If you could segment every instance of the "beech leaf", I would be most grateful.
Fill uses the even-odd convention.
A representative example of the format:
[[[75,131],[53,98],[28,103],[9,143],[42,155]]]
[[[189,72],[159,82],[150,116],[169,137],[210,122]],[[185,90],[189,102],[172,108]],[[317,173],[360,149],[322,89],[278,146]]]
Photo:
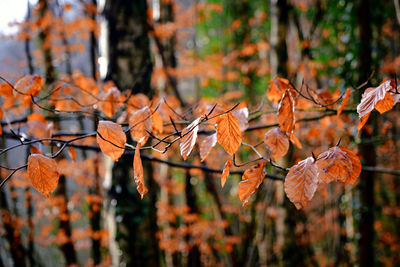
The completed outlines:
[[[222,145],[228,154],[233,155],[239,148],[242,141],[241,131],[239,123],[236,117],[230,113],[222,115],[218,117],[217,124],[217,137],[218,143]]]
[[[233,165],[232,160],[228,160],[225,164],[221,178],[221,185],[223,188],[226,182],[227,177],[229,176],[230,170],[230,169],[232,166]]]
[[[196,119],[181,132],[182,137],[180,139],[180,153],[184,160],[186,160],[195,146],[197,138],[197,133],[199,129],[198,123],[199,124],[201,118],[200,117]]]
[[[151,114],[150,110],[148,106],[145,106],[139,110],[136,110],[131,113],[129,121],[130,132],[133,139],[137,142],[139,142],[139,140],[143,140],[142,141],[141,145],[145,144],[149,136],[149,132],[152,132],[152,125]]]
[[[49,193],[54,191],[58,183],[59,178],[59,174],[57,170],[57,164],[55,160],[46,157],[40,154],[31,154],[28,158],[28,165],[27,169],[28,175],[33,187],[45,196],[48,197],[51,195]]]
[[[245,171],[245,172],[242,177],[242,181],[239,183],[238,188],[238,194],[239,198],[241,201],[243,206],[246,206],[264,179],[264,178],[266,174],[265,167],[266,163],[267,162],[263,161],[256,165]]]
[[[44,80],[38,75],[27,75],[15,81],[14,88],[18,91],[14,94],[17,95],[18,93],[22,93],[28,95],[36,96],[39,94],[40,90],[44,83]]]
[[[294,113],[295,109],[294,100],[290,91],[291,90],[286,90],[279,104],[278,111],[277,119],[280,127],[282,131],[289,133],[292,133],[294,129],[295,125],[295,120]]]
[[[316,161],[316,164],[319,170],[318,176],[323,182],[327,184],[333,181],[341,181],[343,182],[347,180],[351,173],[352,169],[352,163],[348,157],[346,152],[339,147],[335,146],[324,152],[319,155]]]
[[[122,155],[124,153],[126,140],[126,136],[122,129],[120,125],[110,121],[99,121],[97,132],[96,140],[102,152],[108,156],[116,162]]]
[[[202,162],[207,158],[211,151],[214,146],[216,145],[217,141],[217,133],[215,133],[208,136],[202,140],[201,139],[200,144],[199,146],[201,162]]]
[[[134,170],[134,180],[137,186],[137,190],[141,196],[142,200],[144,196],[148,191],[148,190],[144,183],[143,168],[140,153],[141,141],[143,140],[139,140],[136,146],[135,151],[133,168]]]
[[[276,127],[276,128],[269,130],[266,134],[264,139],[264,143],[269,151],[270,151],[274,161],[278,160],[286,154],[289,148],[289,140],[287,136],[283,134],[280,128]]]

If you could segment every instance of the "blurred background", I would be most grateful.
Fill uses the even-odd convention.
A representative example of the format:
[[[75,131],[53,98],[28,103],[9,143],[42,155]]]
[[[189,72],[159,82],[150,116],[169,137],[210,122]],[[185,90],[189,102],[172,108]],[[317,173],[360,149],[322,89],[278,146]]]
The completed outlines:
[[[65,158],[58,161],[63,174],[55,193],[48,200],[32,188],[25,172],[19,173],[0,191],[0,266],[400,266],[400,184],[399,141],[400,121],[398,105],[380,117],[374,113],[362,133],[357,135],[358,116],[354,111],[366,86],[352,94],[347,111],[339,117],[328,117],[296,124],[296,133],[304,149],[291,148],[287,156],[277,163],[288,168],[301,159],[325,150],[340,141],[357,152],[366,167],[355,185],[330,184],[319,190],[310,204],[303,210],[297,211],[284,194],[282,182],[265,179],[247,208],[243,208],[237,196],[238,175],[230,175],[224,188],[220,188],[220,174],[197,169],[179,168],[151,161],[144,162],[145,178],[150,192],[141,200],[133,180],[132,157],[125,156],[113,164],[94,148],[77,149],[77,162]],[[376,87],[384,78],[396,78],[400,73],[400,0],[93,0],[0,0],[0,76],[12,83],[25,74],[40,74],[49,86],[60,80],[67,80],[83,88],[95,88],[104,82],[113,81],[121,92],[128,91],[167,100],[177,113],[189,118],[202,103],[245,103],[250,111],[250,126],[276,123],[276,104],[269,101],[265,95],[271,80],[279,76],[287,79],[299,88],[303,83],[327,98],[333,98],[350,87],[355,88],[364,83]],[[58,125],[59,130],[89,132],[96,128],[94,111],[92,118],[72,114]],[[220,147],[213,150],[203,164],[197,155],[190,157],[189,163],[221,169],[229,156]],[[1,156],[0,161],[14,167],[25,163],[27,155],[25,147]],[[183,162],[177,147],[156,156],[172,162]],[[247,143],[257,143],[263,140],[266,129],[245,132]],[[8,120],[19,120],[33,110],[7,108]],[[251,150],[244,147],[237,156],[241,163],[252,159]],[[1,148],[7,147],[18,143],[2,135]],[[266,172],[284,177],[285,173],[269,167]],[[296,118],[307,118],[311,113],[299,112]],[[22,122],[18,130],[27,131]],[[1,121],[3,127],[7,126],[6,118]],[[169,114],[177,121],[181,116]]]

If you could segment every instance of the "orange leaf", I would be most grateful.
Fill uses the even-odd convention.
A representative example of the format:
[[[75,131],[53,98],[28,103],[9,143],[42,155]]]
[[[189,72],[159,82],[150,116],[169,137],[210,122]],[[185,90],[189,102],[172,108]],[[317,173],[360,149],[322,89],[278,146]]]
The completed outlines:
[[[386,92],[384,99],[381,100],[377,102],[375,108],[378,112],[382,114],[383,113],[392,109],[394,105],[394,100],[390,92]]]
[[[22,93],[28,95],[36,96],[39,94],[40,90],[44,83],[44,80],[38,75],[27,75],[15,81],[14,88],[20,93]]]
[[[357,107],[357,111],[359,115],[360,119],[361,118],[367,114],[371,113],[379,101],[384,99],[386,95],[387,92],[392,90],[393,88],[392,87],[391,80],[386,80],[377,87],[373,88],[367,88],[364,92],[360,103]]]
[[[144,183],[143,168],[141,159],[140,154],[141,140],[139,140],[136,146],[134,158],[134,167],[133,165],[134,171],[134,179],[137,186],[137,190],[141,196],[142,200],[144,196],[148,191],[148,190]]]
[[[135,141],[139,142],[139,140],[142,140],[142,144],[146,143],[147,140],[149,136],[148,132],[152,132],[152,125],[151,114],[150,110],[148,106],[146,106],[142,108],[143,109],[133,111],[130,116],[129,122],[130,132],[132,137]]]
[[[108,156],[116,162],[121,157],[124,152],[126,140],[126,136],[122,129],[120,125],[110,121],[99,121],[98,126],[96,140],[102,152]]]
[[[226,182],[227,177],[229,176],[230,168],[231,168],[233,164],[231,160],[228,160],[225,164],[221,178],[221,186],[224,187],[224,185]]]
[[[4,83],[0,84],[0,96],[7,97],[12,97],[13,95],[13,88],[7,83]]]
[[[344,181],[338,181],[340,182],[352,184],[354,184],[354,183],[360,175],[362,167],[361,164],[360,160],[356,153],[352,150],[348,149],[349,148],[340,147],[343,151],[347,153],[347,156],[351,162],[352,166],[352,169],[350,174],[348,178]]]
[[[282,157],[286,154],[289,148],[289,141],[287,136],[283,134],[280,128],[276,127],[276,128],[269,130],[266,134],[264,140],[264,142],[267,148],[271,153],[274,160],[275,161],[279,160]]]
[[[288,88],[291,91],[293,96],[295,96],[295,90],[287,79],[276,77],[276,78],[270,81],[269,83],[270,87],[266,93],[267,98],[272,102],[277,103],[281,100],[283,95]]]
[[[28,134],[31,136],[33,136],[39,139],[50,138],[51,138],[51,136],[53,128],[53,123],[51,123],[47,124],[39,121],[36,121],[32,120],[34,121],[29,121],[27,122],[28,130]]]
[[[33,154],[43,154],[41,152],[36,146],[32,145],[31,145],[30,149],[30,153]]]
[[[348,87],[344,98],[340,107],[338,108],[337,113],[338,117],[340,115],[347,104],[349,100],[351,92],[351,88],[349,87]]]
[[[217,141],[217,133],[213,133],[215,134],[210,135],[203,139],[200,143],[200,148],[199,146],[201,162],[203,162],[208,156],[214,146],[216,145]]]
[[[225,150],[228,154],[233,155],[239,148],[242,141],[241,131],[239,123],[236,117],[231,114],[232,113],[228,113],[222,115],[218,117],[217,124],[217,139],[219,143],[223,146]]]
[[[40,154],[31,154],[28,158],[28,166],[27,168],[28,176],[34,188],[47,197],[51,196],[49,193],[54,191],[58,183],[59,178],[59,174],[57,170],[57,165],[55,160],[46,157]]]
[[[72,160],[75,161],[76,161],[76,152],[74,148],[75,147],[70,146],[68,149],[68,153]]]
[[[360,118],[359,125],[358,123],[357,129],[358,131],[357,135],[366,123],[368,119],[369,118],[371,113],[367,113],[367,114]]]
[[[99,103],[99,107],[104,113],[107,117],[111,118],[118,110],[118,109],[121,105],[120,101],[121,95],[120,91],[115,87],[112,87],[103,98],[103,100]]]
[[[350,175],[352,170],[352,163],[348,157],[346,152],[345,152],[339,147],[335,146],[324,152],[319,155],[316,161],[316,164],[319,170],[318,176],[323,182],[327,184],[333,181],[346,181]]]
[[[301,149],[303,148],[301,143],[299,139],[297,137],[294,132],[293,132],[289,134],[289,138],[293,145],[294,144],[297,148]]]
[[[279,125],[282,131],[289,133],[292,133],[294,129],[295,125],[295,121],[294,112],[295,109],[294,102],[293,98],[289,90],[286,90],[284,94],[282,99],[279,104],[278,113],[277,117]]]
[[[41,122],[45,124],[46,123],[46,119],[45,118],[42,114],[37,113],[33,113],[27,117],[27,121],[29,122],[30,121],[36,121]]]
[[[308,157],[308,158],[291,167],[285,179],[284,185],[284,189],[287,196],[290,200],[296,207],[298,209],[305,208],[313,197],[318,185],[319,180],[317,176],[318,176],[318,167],[314,164],[314,160],[312,157]]]
[[[152,128],[153,132],[160,134],[164,133],[163,132],[163,120],[160,114],[157,111],[152,113]]]
[[[243,206],[247,205],[250,199],[256,191],[264,179],[265,175],[266,175],[265,168],[266,163],[267,162],[263,161],[256,165],[245,171],[245,172],[242,177],[242,181],[239,183],[238,188],[238,194]]]
[[[190,154],[193,149],[197,139],[197,133],[199,129],[198,125],[200,121],[201,117],[200,117],[195,120],[183,130],[181,134],[182,136],[180,140],[180,153],[184,160],[186,160]]]
[[[2,109],[0,106],[0,120],[2,120],[4,116],[4,114]]]

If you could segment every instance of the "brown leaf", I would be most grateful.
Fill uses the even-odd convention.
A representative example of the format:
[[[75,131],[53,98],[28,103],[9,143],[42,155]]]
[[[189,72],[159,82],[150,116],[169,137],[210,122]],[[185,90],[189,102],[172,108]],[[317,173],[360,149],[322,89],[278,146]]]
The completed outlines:
[[[160,114],[156,111],[154,112],[153,112],[151,117],[152,119],[152,129],[154,133],[162,134],[163,132],[163,120]]]
[[[269,130],[266,134],[264,140],[264,142],[268,150],[270,151],[274,161],[278,160],[286,154],[289,148],[289,141],[287,136],[283,134],[280,128],[276,127],[276,128]]]
[[[354,183],[360,175],[362,167],[361,164],[360,160],[356,153],[352,150],[348,149],[349,148],[340,147],[343,151],[347,153],[347,156],[350,160],[352,164],[352,169],[350,174],[345,181],[338,181],[344,183],[354,184]]]
[[[357,107],[357,111],[359,115],[359,118],[361,118],[370,113],[371,113],[376,106],[378,102],[384,99],[385,99],[386,93],[395,89],[392,86],[392,81],[390,80],[386,80],[377,87],[373,88],[367,88],[364,92],[362,96],[360,104]],[[387,101],[384,101],[384,102],[380,104],[383,111],[387,103],[384,103]],[[393,98],[392,101],[393,103]]]
[[[298,149],[302,149],[303,148],[301,143],[299,139],[297,137],[294,132],[293,132],[289,134],[289,138],[293,145],[294,144]]]
[[[359,125],[358,123],[357,130],[358,130],[357,135],[358,135],[360,131],[366,123],[368,121],[368,117],[369,118],[371,113],[367,113],[367,114],[360,118]]]
[[[126,140],[126,136],[122,129],[120,125],[110,121],[99,121],[98,126],[96,140],[102,152],[108,156],[116,162],[122,155],[124,153]]]
[[[57,165],[55,160],[46,157],[40,154],[31,154],[28,158],[28,166],[27,168],[28,176],[34,188],[47,197],[51,196],[49,193],[54,191],[58,183],[59,178],[59,174],[57,170]]]
[[[72,160],[75,161],[76,161],[76,152],[74,148],[75,147],[70,146],[68,149],[68,153]]]
[[[383,113],[388,111],[392,109],[394,105],[394,100],[390,92],[387,92],[385,95],[384,99],[381,100],[377,102],[375,108],[378,112],[382,114]]]
[[[133,166],[134,172],[134,179],[137,186],[137,190],[141,196],[142,200],[144,196],[148,191],[148,190],[144,183],[143,168],[140,153],[141,141],[143,140],[139,140],[136,146],[134,158],[134,162]]]
[[[30,147],[30,153],[33,154],[43,154],[41,152],[36,146],[32,145]]]
[[[238,188],[238,194],[243,206],[246,206],[250,200],[250,199],[256,191],[264,179],[265,175],[266,175],[265,168],[266,163],[267,162],[263,161],[256,165],[245,171],[245,172],[242,177],[242,181],[239,183]]]
[[[340,107],[338,108],[337,113],[338,117],[340,115],[347,104],[349,100],[351,93],[351,87],[348,87],[344,98]]]
[[[14,87],[18,92],[16,92],[17,95],[19,92],[27,95],[37,96],[39,94],[40,90],[44,83],[44,80],[38,75],[27,75],[15,81]]]
[[[316,161],[316,164],[319,170],[318,176],[320,180],[327,184],[333,181],[346,181],[350,175],[352,170],[352,163],[348,157],[346,152],[345,152],[339,147],[335,146],[324,152],[319,155]]]
[[[317,176],[318,176],[318,167],[314,164],[314,160],[312,157],[308,157],[308,158],[291,167],[285,179],[284,185],[284,189],[287,196],[290,200],[296,207],[298,209],[305,208],[313,197],[318,185],[319,180]]]
[[[103,111],[106,116],[110,118],[118,111],[118,109],[121,105],[120,101],[121,95],[120,91],[115,87],[113,87],[109,89],[109,91],[104,96],[102,100],[99,104],[99,108]]]
[[[180,153],[184,160],[186,160],[195,146],[197,138],[197,133],[199,129],[198,125],[200,121],[201,117],[200,117],[196,119],[182,131],[180,141]]]
[[[231,160],[228,160],[225,164],[221,178],[221,186],[224,187],[224,185],[226,182],[227,177],[229,176],[230,168],[231,168],[233,164]]]
[[[233,155],[239,148],[242,141],[241,131],[239,123],[236,117],[231,114],[232,113],[228,113],[217,117],[218,118],[217,123],[217,137],[218,143],[222,145],[228,154]]]
[[[286,90],[280,103],[279,104],[277,117],[279,125],[282,131],[289,133],[292,133],[294,129],[295,125],[295,120],[294,113],[295,107],[293,98],[289,90]]]
[[[208,156],[214,146],[216,145],[217,141],[217,133],[215,133],[208,136],[201,141],[199,146],[201,162],[203,162]]]
[[[137,142],[142,139],[142,141],[141,145],[145,144],[150,135],[147,133],[152,131],[152,124],[150,108],[147,105],[139,110],[136,110],[131,113],[129,121],[130,132],[133,139]]]
[[[266,93],[267,98],[272,102],[277,103],[281,100],[286,90],[290,90],[291,91],[293,96],[297,95],[296,94],[295,91],[293,87],[287,79],[276,77],[276,78],[270,81],[269,83],[270,87]]]
[[[249,115],[247,107],[244,108],[236,109],[232,111],[232,113],[238,120],[240,127],[240,128],[242,132],[246,130],[247,129],[249,125],[248,124],[248,115]]]

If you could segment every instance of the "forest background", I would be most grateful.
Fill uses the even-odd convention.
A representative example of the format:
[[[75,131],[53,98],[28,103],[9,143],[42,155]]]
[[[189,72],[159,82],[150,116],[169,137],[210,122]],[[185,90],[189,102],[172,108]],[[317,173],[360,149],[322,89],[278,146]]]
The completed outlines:
[[[192,0],[103,0],[18,0],[21,9],[27,10],[23,20],[10,24],[0,43],[0,117],[1,121],[0,172],[0,266],[236,266],[396,266],[400,264],[400,218],[399,113],[400,34],[400,0],[394,0]],[[14,11],[2,8],[0,15]]]

